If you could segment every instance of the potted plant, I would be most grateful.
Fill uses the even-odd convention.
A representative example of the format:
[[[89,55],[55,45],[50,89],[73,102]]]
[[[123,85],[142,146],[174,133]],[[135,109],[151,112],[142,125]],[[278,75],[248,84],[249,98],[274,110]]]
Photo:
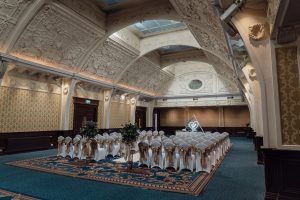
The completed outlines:
[[[94,138],[98,133],[97,123],[92,121],[87,121],[82,127],[80,130],[80,134],[81,134],[86,137],[89,138]]]
[[[128,123],[124,124],[122,129],[120,129],[120,131],[122,135],[122,142],[124,143],[126,152],[125,155],[125,160],[126,160],[128,164],[128,168],[132,168],[133,160],[133,156],[134,150],[133,152],[132,147],[134,147],[136,140],[137,142],[138,135],[139,135],[137,131],[138,129],[136,124],[135,124]]]

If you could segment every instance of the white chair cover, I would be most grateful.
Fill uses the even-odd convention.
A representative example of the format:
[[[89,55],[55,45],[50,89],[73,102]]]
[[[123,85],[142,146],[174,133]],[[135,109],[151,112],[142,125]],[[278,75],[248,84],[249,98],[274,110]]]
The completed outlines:
[[[161,146],[162,146],[160,141],[156,140],[154,140],[151,145],[152,154],[151,161],[151,167],[158,167],[162,169],[164,168],[164,160],[161,150]]]
[[[65,138],[66,152],[66,156],[69,156],[71,159],[73,156],[73,147],[72,138],[68,136],[68,137]]]
[[[65,139],[63,136],[59,136],[57,142],[58,142],[57,155],[58,156],[59,156],[65,157],[66,155],[65,156],[66,152],[65,154],[66,146],[64,142],[64,138]]]

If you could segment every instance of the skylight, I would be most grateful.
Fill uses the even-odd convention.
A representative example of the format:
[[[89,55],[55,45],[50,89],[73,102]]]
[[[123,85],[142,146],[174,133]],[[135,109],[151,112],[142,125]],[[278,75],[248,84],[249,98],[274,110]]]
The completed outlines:
[[[183,22],[171,20],[148,20],[146,21],[140,22],[133,25],[134,28],[143,34],[143,36],[153,35],[154,34],[163,32],[167,32],[173,30],[181,29],[182,28],[186,28],[186,26]]]

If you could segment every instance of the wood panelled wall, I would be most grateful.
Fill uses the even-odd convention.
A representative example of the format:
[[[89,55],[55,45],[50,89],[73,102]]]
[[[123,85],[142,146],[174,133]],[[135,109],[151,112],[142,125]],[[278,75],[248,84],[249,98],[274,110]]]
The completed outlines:
[[[185,126],[187,122],[195,116],[203,127],[245,127],[250,121],[250,114],[247,106],[228,106],[224,107],[200,107],[178,108],[160,108],[160,126],[166,127],[170,127],[174,126],[176,127]]]

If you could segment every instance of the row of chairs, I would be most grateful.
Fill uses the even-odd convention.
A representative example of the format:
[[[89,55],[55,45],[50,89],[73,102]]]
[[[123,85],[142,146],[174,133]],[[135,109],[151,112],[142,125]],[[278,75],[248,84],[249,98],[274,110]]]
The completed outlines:
[[[73,158],[81,159],[81,160],[85,159],[89,159],[97,161],[105,159],[109,155],[114,156],[114,157],[121,154],[120,149],[121,151],[121,140],[122,138],[120,133],[115,132],[110,134],[106,133],[102,135],[98,134],[93,138],[87,138],[80,135],[76,135],[73,139],[69,137],[64,138],[63,136],[58,136],[58,149],[57,156]]]
[[[192,171],[204,171],[210,173],[212,166],[216,165],[217,161],[224,155],[230,146],[229,133],[212,133],[208,132],[204,133],[191,133],[186,135],[166,137],[163,131],[141,131],[139,134],[138,140],[132,149],[139,153],[139,164],[149,167],[158,167],[162,169],[171,168],[178,170],[188,169]],[[125,145],[121,143],[122,137],[120,133],[115,132],[110,134],[105,133],[102,135],[99,134],[90,139],[77,135],[73,139],[70,137],[63,138],[61,135],[58,139],[58,156],[82,159],[89,159],[97,161],[105,159],[107,155],[116,156],[121,156],[126,155]]]
[[[158,167],[162,169],[170,168],[174,168],[176,170],[181,170],[186,169],[197,172],[201,171],[210,172],[213,166],[215,166],[220,158],[225,155],[227,151],[230,146],[229,133],[223,133],[221,134],[217,132],[213,133],[207,132],[205,133],[193,133],[183,136],[172,136],[168,137],[164,136],[153,139],[149,143],[149,138],[141,135],[140,140],[138,144],[140,156],[140,160],[139,161],[141,165],[145,165],[149,167]]]

